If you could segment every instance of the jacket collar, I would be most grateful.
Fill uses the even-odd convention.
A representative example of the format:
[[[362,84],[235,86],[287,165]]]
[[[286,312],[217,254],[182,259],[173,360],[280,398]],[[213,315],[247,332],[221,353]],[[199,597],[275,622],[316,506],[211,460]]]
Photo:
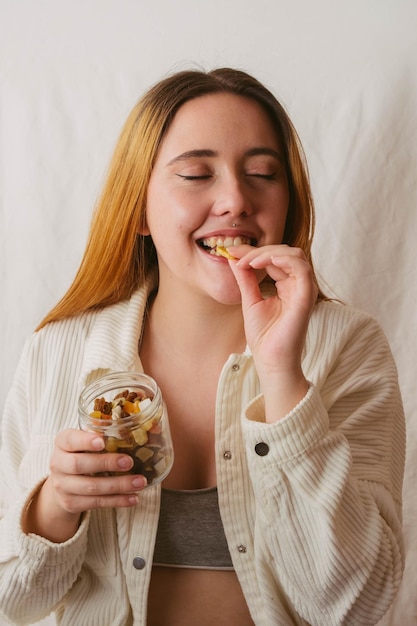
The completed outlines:
[[[133,370],[138,361],[138,344],[144,321],[146,306],[149,295],[155,288],[157,284],[155,271],[146,280],[144,285],[136,290],[129,299],[103,308],[95,312],[89,329],[85,347],[83,364],[81,374],[81,385],[87,384],[99,375],[103,375],[109,371]]]

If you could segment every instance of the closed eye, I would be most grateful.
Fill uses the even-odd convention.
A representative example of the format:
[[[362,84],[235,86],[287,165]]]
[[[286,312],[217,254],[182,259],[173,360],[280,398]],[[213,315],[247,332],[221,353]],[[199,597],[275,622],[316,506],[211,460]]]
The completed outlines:
[[[210,178],[212,176],[208,174],[204,175],[188,175],[178,174],[176,175],[184,180],[192,181],[195,180],[205,180]]]
[[[260,178],[268,180],[274,180],[276,177],[276,173],[269,174],[253,173],[249,173],[245,175],[248,176],[258,178]]]

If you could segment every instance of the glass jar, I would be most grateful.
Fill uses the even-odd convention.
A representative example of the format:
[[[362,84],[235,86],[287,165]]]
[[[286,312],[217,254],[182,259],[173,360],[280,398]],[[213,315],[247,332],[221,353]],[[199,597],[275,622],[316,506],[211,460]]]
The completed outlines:
[[[127,472],[114,472],[113,475],[127,474],[143,474],[147,479],[148,486],[157,484],[163,480],[172,468],[173,462],[173,450],[166,406],[156,381],[146,374],[127,371],[111,372],[88,385],[82,392],[79,399],[79,425],[81,429],[98,433],[104,437],[105,445],[105,452],[116,452],[130,455],[134,461],[132,469]]]

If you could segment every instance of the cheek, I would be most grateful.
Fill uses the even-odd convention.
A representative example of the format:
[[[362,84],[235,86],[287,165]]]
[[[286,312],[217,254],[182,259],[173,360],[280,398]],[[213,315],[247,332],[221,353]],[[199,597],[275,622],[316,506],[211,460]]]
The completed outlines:
[[[287,187],[286,189],[282,190],[277,207],[275,217],[275,231],[278,238],[280,242],[282,241],[286,225],[289,208],[289,191]]]
[[[268,240],[268,243],[282,243],[283,238],[286,224],[288,211],[286,210],[275,210],[275,214],[273,213],[265,217],[264,221],[262,226]]]
[[[146,217],[147,225],[151,234],[155,233],[160,230],[169,231],[172,236],[186,236],[190,234],[200,226],[205,217],[205,213],[200,202],[195,198],[184,197],[184,194],[174,193],[164,194],[154,194],[151,199],[153,201],[147,206]]]

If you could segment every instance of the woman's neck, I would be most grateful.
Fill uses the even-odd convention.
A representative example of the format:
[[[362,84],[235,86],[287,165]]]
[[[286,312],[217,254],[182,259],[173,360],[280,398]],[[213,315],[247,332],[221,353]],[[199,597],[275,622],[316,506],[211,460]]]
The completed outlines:
[[[226,359],[231,352],[242,352],[246,346],[243,324],[243,317],[240,305],[224,305],[209,298],[199,296],[182,294],[174,298],[160,289],[150,304],[144,328],[141,350],[141,356],[152,354],[162,354],[165,350],[171,357],[178,358],[186,354],[189,360],[193,355],[199,360],[203,354],[205,359]]]

